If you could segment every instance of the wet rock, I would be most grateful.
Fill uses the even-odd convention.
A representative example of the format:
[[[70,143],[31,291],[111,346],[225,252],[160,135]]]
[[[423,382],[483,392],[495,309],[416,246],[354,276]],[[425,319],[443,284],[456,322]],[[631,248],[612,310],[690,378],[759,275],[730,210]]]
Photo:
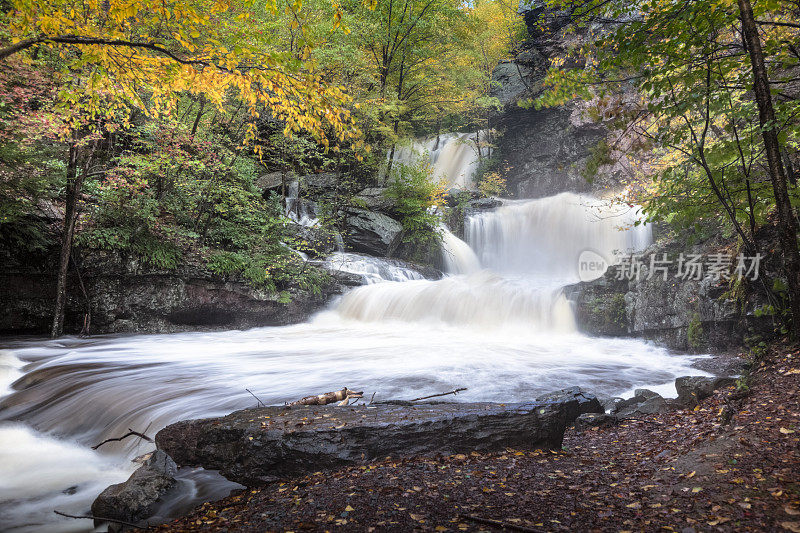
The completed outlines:
[[[159,448],[169,453],[181,465],[193,465],[218,470],[229,480],[252,486],[267,483],[276,479],[380,458],[500,450],[508,447],[535,448],[559,448],[565,428],[575,420],[582,409],[599,409],[599,403],[589,395],[569,390],[544,401],[523,404],[449,403],[409,405],[393,404],[342,407],[326,406],[269,407],[239,411],[224,417],[180,422],[166,427],[157,434],[156,441]]]
[[[177,472],[177,467],[175,463],[164,451],[156,450],[125,482],[109,486],[96,498],[91,507],[92,515],[99,518],[106,518],[135,523],[148,517],[152,514],[156,503],[164,494],[176,484],[175,476]]]
[[[654,244],[642,253],[643,263],[638,279],[618,279],[618,268],[610,268],[605,275],[595,280],[566,287],[565,294],[574,304],[577,325],[582,332],[592,335],[615,336],[634,336],[650,339],[674,349],[699,353],[711,351],[718,352],[741,346],[746,336],[759,335],[763,338],[770,338],[770,317],[760,316],[754,310],[765,303],[760,292],[756,291],[749,296],[743,308],[742,302],[731,297],[727,285],[707,276],[700,280],[684,279],[677,274],[679,254],[708,256],[720,242],[712,241],[700,245],[688,246],[676,241],[667,241]],[[648,262],[650,257],[663,258],[664,253],[671,262],[665,280],[662,272],[650,276]],[[726,371],[711,369],[721,373]]]
[[[373,211],[377,211],[388,214],[392,214],[396,207],[396,203],[391,199],[386,196],[387,189],[383,187],[372,187],[361,190],[354,199],[354,203],[359,203],[365,208]]]
[[[190,265],[171,271],[156,271],[142,267],[124,266],[110,260],[107,264],[88,265],[84,261],[83,283],[92,287],[91,333],[169,333],[182,331],[224,329],[243,329],[255,327],[287,325],[304,321],[348,288],[334,279],[325,280],[318,293],[293,287],[287,289],[289,300],[281,293],[253,287],[247,281],[236,276],[223,277]],[[7,312],[0,314],[0,331],[7,333],[46,333],[52,320],[52,302],[55,279],[53,272],[40,274],[28,272],[0,272],[0,307]],[[82,327],[86,304],[80,291],[78,278],[69,276],[70,291],[67,301],[65,331],[76,334]]]
[[[359,252],[387,258],[399,245],[403,228],[399,222],[384,214],[363,209],[351,209],[346,212],[345,222],[347,226],[342,238],[351,251]]]
[[[634,394],[635,397],[643,398],[646,400],[654,398],[661,398],[661,395],[649,389],[639,388],[640,389],[635,389]]]
[[[614,408],[613,413],[621,417],[633,416],[640,414],[654,414],[668,411],[669,407],[665,399],[659,394],[647,389],[636,389],[633,397],[619,401]]]
[[[568,416],[572,421],[582,414],[589,413],[604,413],[604,409],[597,397],[583,390],[582,388],[575,386],[544,395],[536,399],[537,402],[555,403],[564,405]]]
[[[616,425],[619,421],[618,417],[612,414],[598,413],[584,413],[579,416],[574,423],[574,427],[576,431],[583,431],[597,427],[610,427]]]
[[[700,401],[712,395],[715,390],[735,384],[735,378],[729,377],[683,376],[676,379],[675,383],[678,394],[678,402],[684,405],[691,406],[697,405]]]
[[[284,183],[285,173],[279,171],[277,172],[273,172],[261,175],[255,181],[254,185],[265,194],[266,194],[272,191],[280,191],[280,190]],[[287,177],[287,183],[291,180]]]
[[[666,400],[659,396],[657,397],[650,398],[636,406],[633,410],[631,414],[652,414],[663,413],[669,411],[669,406]]]

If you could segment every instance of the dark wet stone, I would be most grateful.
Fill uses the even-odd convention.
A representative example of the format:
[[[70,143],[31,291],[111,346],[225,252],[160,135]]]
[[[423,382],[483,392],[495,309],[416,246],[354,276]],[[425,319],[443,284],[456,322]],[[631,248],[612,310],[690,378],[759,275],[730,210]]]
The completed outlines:
[[[510,447],[527,448],[559,448],[566,428],[585,410],[603,411],[595,397],[578,390],[568,389],[537,402],[521,404],[494,404],[490,403],[384,404],[368,406],[321,406],[269,407],[239,411],[224,417],[180,422],[166,427],[156,435],[156,444],[183,466],[193,465],[220,471],[226,478],[249,486],[260,485],[282,478],[382,458],[501,450]]]
[[[157,501],[176,484],[175,476],[177,472],[177,467],[174,461],[163,451],[157,450],[132,474],[128,480],[122,483],[109,486],[96,498],[91,507],[92,515],[99,518],[107,518],[131,522],[137,522],[151,515]]]
[[[711,396],[715,390],[735,384],[735,379],[731,377],[684,376],[676,379],[675,383],[678,394],[678,402],[684,405],[692,406],[696,405],[703,399]]]
[[[574,423],[574,427],[576,431],[584,431],[596,427],[610,427],[615,425],[620,421],[616,415],[601,413],[584,413],[579,416]]]

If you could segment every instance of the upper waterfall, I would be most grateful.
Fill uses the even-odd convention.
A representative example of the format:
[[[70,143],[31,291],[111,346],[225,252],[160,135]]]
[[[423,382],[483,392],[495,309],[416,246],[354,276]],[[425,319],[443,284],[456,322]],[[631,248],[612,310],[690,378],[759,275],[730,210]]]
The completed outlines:
[[[414,140],[410,145],[396,148],[392,159],[393,163],[414,163],[422,157],[426,157],[433,168],[433,174],[435,179],[444,181],[448,187],[454,187],[462,189],[474,189],[473,177],[479,166],[479,150],[484,150],[484,156],[488,154],[489,148],[479,148],[488,134],[484,131],[467,133],[446,133],[419,140]]]

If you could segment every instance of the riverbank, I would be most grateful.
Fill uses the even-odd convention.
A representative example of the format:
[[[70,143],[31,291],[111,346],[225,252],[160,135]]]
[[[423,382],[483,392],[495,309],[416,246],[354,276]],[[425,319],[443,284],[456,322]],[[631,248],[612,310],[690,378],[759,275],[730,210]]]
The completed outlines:
[[[346,529],[360,531],[398,530],[463,531],[493,530],[546,531],[661,529],[669,531],[748,530],[800,531],[800,445],[800,349],[784,346],[770,350],[752,368],[748,378],[715,393],[696,407],[652,415],[637,415],[610,427],[568,430],[561,451],[526,451],[511,449],[500,452],[459,454],[442,457],[399,460],[389,459],[281,481],[262,489],[246,490],[218,502],[205,504],[186,517],[159,527],[155,531],[251,531],[284,530],[315,531]]]

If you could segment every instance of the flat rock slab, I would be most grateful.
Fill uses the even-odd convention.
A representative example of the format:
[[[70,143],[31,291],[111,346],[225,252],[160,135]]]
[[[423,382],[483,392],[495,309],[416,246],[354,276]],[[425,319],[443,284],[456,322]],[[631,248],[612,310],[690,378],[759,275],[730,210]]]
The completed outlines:
[[[166,427],[156,435],[156,444],[182,466],[190,465],[219,470],[227,479],[251,486],[262,485],[278,479],[380,458],[501,450],[508,447],[525,448],[560,448],[565,430],[578,416],[578,399],[568,394],[557,398],[522,404],[465,403],[405,404],[379,404],[368,406],[316,406],[266,407],[239,411],[223,417],[179,422]]]

